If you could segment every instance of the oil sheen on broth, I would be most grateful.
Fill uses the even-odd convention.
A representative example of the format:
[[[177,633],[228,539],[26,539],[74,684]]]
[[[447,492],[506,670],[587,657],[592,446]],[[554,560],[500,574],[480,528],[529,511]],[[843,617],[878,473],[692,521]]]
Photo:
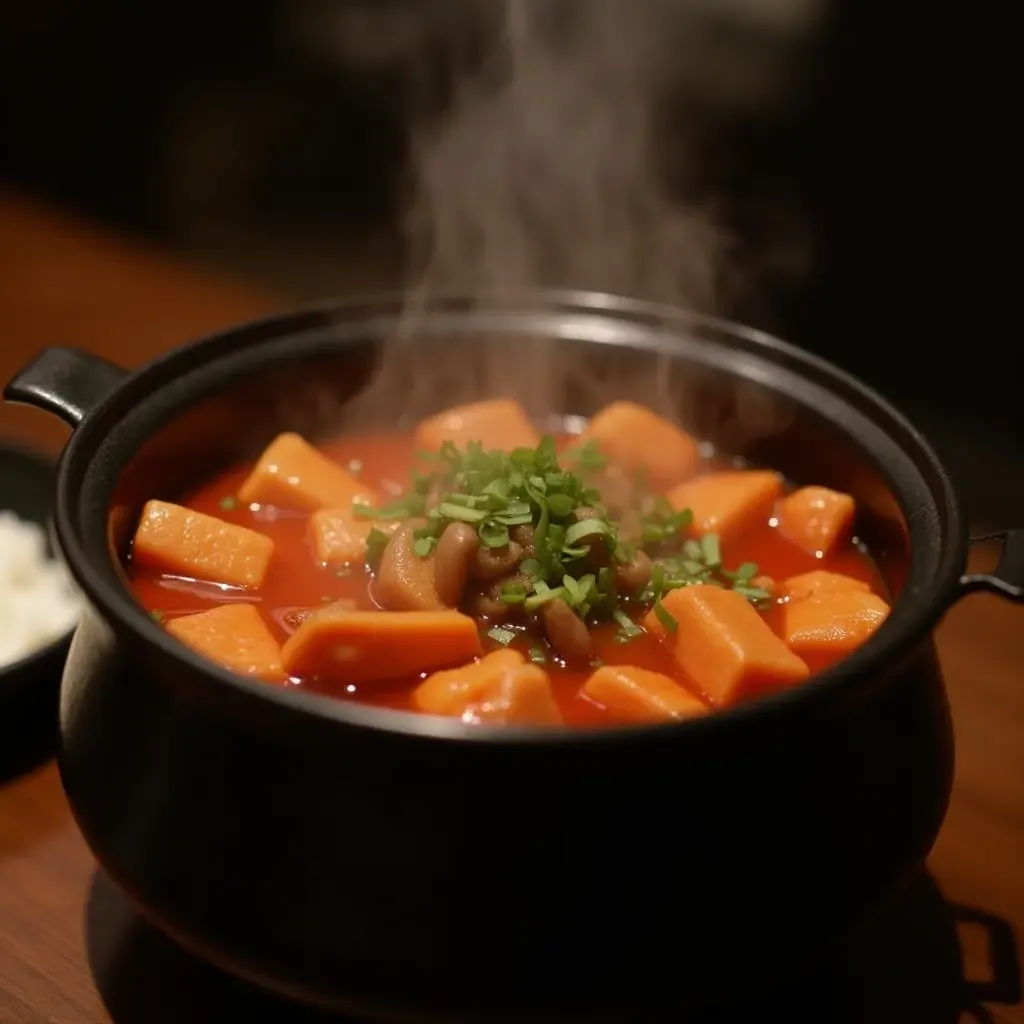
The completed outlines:
[[[583,727],[663,722],[701,715],[805,683],[808,677],[847,656],[879,627],[890,611],[878,573],[854,536],[854,499],[812,484],[793,488],[775,471],[701,457],[697,440],[640,405],[616,401],[593,416],[583,436],[541,437],[516,402],[499,398],[453,409],[422,422],[414,433],[347,437],[317,447],[295,434],[280,434],[254,464],[237,466],[182,499],[146,503],[128,558],[135,597],[179,641],[236,673],[352,701],[457,717],[469,723]]]

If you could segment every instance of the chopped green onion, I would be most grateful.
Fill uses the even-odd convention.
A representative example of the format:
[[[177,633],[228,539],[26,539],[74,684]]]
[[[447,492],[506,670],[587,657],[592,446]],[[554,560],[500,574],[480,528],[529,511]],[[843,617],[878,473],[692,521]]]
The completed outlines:
[[[482,523],[478,530],[478,535],[481,542],[485,547],[492,548],[503,548],[508,546],[510,542],[510,535],[507,527],[499,524],[487,523]]]
[[[767,600],[771,598],[771,593],[763,588],[753,587],[738,584],[733,587],[735,592],[755,603]]]
[[[157,623],[163,623],[166,617],[164,612],[160,610],[155,609],[150,612],[151,619]]]
[[[463,507],[446,500],[436,507],[431,513],[432,517],[449,519],[469,523],[479,523],[486,519],[488,514],[486,510]]]
[[[562,584],[572,604],[577,605],[582,603],[585,598],[582,589],[577,581],[572,577],[568,575],[563,575]]]
[[[490,638],[503,645],[507,645],[516,638],[516,633],[502,627],[493,627],[486,633]]]
[[[504,512],[496,514],[493,518],[496,523],[508,527],[531,524],[533,519],[532,512],[527,511],[523,513],[511,514]]]
[[[234,510],[237,506],[237,499],[233,496],[226,496],[219,500],[219,505],[222,510],[227,511]]]
[[[614,532],[613,528],[604,520],[593,518],[589,518],[576,523],[566,529],[565,543],[570,546],[574,546],[577,542],[588,537],[599,535],[612,536]]]
[[[665,576],[664,567],[659,563],[653,563],[651,575],[650,586],[650,590],[653,600],[657,601],[660,597],[664,586],[664,580]]]
[[[545,664],[548,660],[546,653],[541,648],[534,646],[529,649],[529,660],[535,664]]]
[[[549,496],[547,501],[549,510],[553,515],[561,517],[567,516],[572,512],[574,504],[573,500],[570,496],[563,493],[564,494],[553,494]]]
[[[559,587],[553,589],[545,588],[543,592],[539,591],[526,598],[524,604],[527,611],[533,611],[552,600],[565,597],[565,588]]]
[[[367,549],[367,563],[372,567],[376,567],[379,563],[380,559],[389,540],[389,535],[373,526],[368,534],[366,543]]]
[[[613,612],[613,617],[621,628],[621,635],[631,639],[644,633],[644,630],[619,608],[616,608]]]
[[[655,602],[653,608],[655,614],[658,620],[668,633],[675,633],[678,628],[678,623],[674,616],[663,606],[660,597]]]
[[[713,534],[705,534],[701,540],[701,547],[703,555],[703,560],[708,567],[718,567],[721,563],[721,555],[719,539],[717,535]]]
[[[519,571],[523,574],[529,576],[537,576],[541,570],[541,566],[538,560],[534,558],[524,559],[520,564]]]
[[[727,579],[740,582],[753,578],[758,573],[758,567],[756,563],[747,562],[741,564],[736,570],[728,570],[723,568],[719,570],[720,575]]]
[[[438,538],[433,536],[424,536],[416,539],[414,543],[414,550],[416,555],[422,558],[428,557],[434,549],[437,543]]]

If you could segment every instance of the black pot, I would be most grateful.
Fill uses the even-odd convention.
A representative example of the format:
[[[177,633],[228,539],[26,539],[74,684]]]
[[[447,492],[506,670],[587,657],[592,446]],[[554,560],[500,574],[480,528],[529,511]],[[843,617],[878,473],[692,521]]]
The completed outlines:
[[[948,476],[923,438],[880,397],[827,363],[760,333],[674,311],[601,296],[531,295],[474,303],[458,298],[439,300],[423,314],[421,344],[473,382],[488,350],[509,370],[548,361],[615,384],[597,391],[569,373],[557,393],[562,413],[586,415],[612,394],[645,398],[657,369],[659,388],[694,432],[794,478],[843,489],[859,501],[858,527],[897,598],[887,624],[854,656],[801,688],[741,709],[669,726],[572,733],[482,732],[449,720],[352,705],[237,678],[181,648],[132,600],[119,561],[143,501],[174,496],[232,460],[252,454],[284,427],[312,434],[339,427],[338,408],[365,385],[400,310],[397,299],[348,302],[258,323],[184,347],[131,374],[73,348],[46,350],[8,386],[5,397],[51,410],[76,427],[60,463],[55,527],[68,564],[90,603],[71,649],[62,689],[62,777],[78,823],[100,863],[157,926],[201,957],[284,994],[385,1019],[517,1017],[657,1019],[793,972],[863,922],[919,871],[944,819],[953,773],[953,729],[931,635],[944,610],[967,591],[986,588],[1019,600],[1024,592],[1023,534],[1008,535],[1002,567],[993,574],[965,576],[966,526]],[[498,371],[498,389],[516,394],[515,373]],[[467,395],[444,391],[431,399],[435,410]],[[545,382],[533,377],[516,396],[528,401]]]

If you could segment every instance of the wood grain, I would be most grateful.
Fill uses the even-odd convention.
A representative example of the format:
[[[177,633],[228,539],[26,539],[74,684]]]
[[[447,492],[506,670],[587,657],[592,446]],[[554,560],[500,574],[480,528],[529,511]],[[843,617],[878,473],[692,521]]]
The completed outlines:
[[[288,1009],[212,974],[171,949],[139,923],[105,880],[97,875],[72,820],[51,761],[0,784],[0,1024],[176,1024],[187,1017],[201,1024],[264,1011],[274,1021],[312,1022],[320,1016]],[[210,272],[187,268],[138,244],[73,221],[23,198],[0,193],[0,377],[5,381],[43,345],[73,343],[130,366],[199,334],[282,307],[285,303]],[[988,596],[974,596],[954,607],[938,633],[957,728],[958,762],[954,801],[930,866],[947,899],[993,915],[1021,937],[1024,928],[1024,610]],[[67,433],[51,419],[33,411],[0,406],[0,433],[56,448]],[[978,928],[965,928],[962,937],[967,977],[984,980],[991,958]],[[1020,1005],[991,1007],[991,1019],[1024,1024]],[[930,1024],[909,1002],[901,1019]],[[987,993],[997,1001],[1014,1001],[1015,992]],[[14,742],[0,730],[0,745]],[[43,732],[35,752],[51,738]]]

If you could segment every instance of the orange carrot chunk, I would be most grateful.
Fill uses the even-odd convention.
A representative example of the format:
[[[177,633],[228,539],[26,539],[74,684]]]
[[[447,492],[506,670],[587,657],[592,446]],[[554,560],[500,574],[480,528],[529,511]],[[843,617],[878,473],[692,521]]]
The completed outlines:
[[[848,654],[865,642],[881,625],[889,614],[889,607],[883,599],[870,592],[849,589],[826,592],[788,602],[782,610],[782,635],[790,650],[803,656],[819,653]]]
[[[693,531],[699,535],[716,533],[724,540],[768,521],[775,502],[781,492],[782,480],[778,474],[770,471],[728,471],[701,476],[688,481],[671,490],[667,496],[669,503],[677,510],[688,508],[693,512]]]
[[[809,676],[808,666],[779,639],[749,602],[739,594],[720,587],[700,585],[670,591],[662,600],[664,608],[675,623],[674,631],[668,631],[653,610],[645,617],[643,625],[650,632],[662,635],[671,644],[675,659],[687,678],[717,706],[734,705],[803,681]]]
[[[694,438],[669,421],[658,416],[646,407],[627,401],[615,401],[594,415],[578,443],[596,442],[600,449],[612,463],[631,471],[644,468],[652,485],[659,490],[687,479],[695,472],[700,460],[698,443]]]
[[[378,494],[295,433],[282,433],[265,449],[251,473],[239,488],[238,497],[244,503],[258,503],[291,510],[311,512],[325,507],[348,508],[357,501],[375,505]]]
[[[465,722],[489,724],[556,726],[562,724],[562,719],[553,694],[550,678],[544,670],[534,664],[525,664],[506,671],[474,700],[468,704],[461,716]]]
[[[703,702],[666,675],[639,667],[615,665],[601,667],[590,676],[582,687],[582,693],[624,720],[638,723],[666,721],[691,717],[707,713],[708,709]]]
[[[280,647],[254,605],[236,603],[219,606],[204,612],[183,616],[169,621],[166,626],[167,632],[197,653],[240,675],[253,677],[272,682],[281,682],[285,680]]]
[[[282,652],[283,663],[289,675],[332,679],[357,684],[400,679],[466,662],[481,655],[481,643],[474,619],[455,611],[424,612],[351,611],[338,608],[325,608],[306,619],[286,642]]]
[[[822,570],[816,570],[785,579],[781,586],[781,595],[792,600],[813,596],[820,593],[850,590],[864,592],[870,592],[868,584],[856,578]]]
[[[497,682],[505,671],[519,667],[526,663],[524,656],[519,652],[511,649],[502,649],[488,654],[479,660],[454,668],[435,672],[422,682],[412,693],[412,703],[417,709],[427,713],[439,715],[461,715],[467,704],[478,697],[487,688]]]
[[[329,566],[365,562],[368,536],[374,527],[384,533],[392,532],[398,525],[397,521],[375,521],[357,518],[352,511],[352,506],[334,509],[322,509],[311,516],[307,525],[307,539],[312,549],[315,560],[322,565]]]
[[[535,666],[526,664],[522,654],[512,650],[500,650],[487,655],[479,661],[431,675],[413,692],[412,701],[417,709],[428,713],[458,717],[472,723],[553,725],[562,723],[547,673]]]
[[[510,450],[517,447],[535,448],[540,443],[540,436],[521,406],[513,400],[505,398],[483,401],[453,408],[421,421],[415,435],[416,448],[426,452],[437,452],[447,440],[462,448],[472,441],[479,442],[486,449]]]
[[[168,574],[229,585],[257,588],[262,585],[274,550],[274,541],[260,533],[172,503],[150,500],[144,507],[132,548],[132,560]]]
[[[780,501],[776,512],[778,529],[783,536],[811,554],[827,553],[840,541],[849,536],[855,510],[855,502],[851,496],[822,487],[813,486],[798,489]]]

